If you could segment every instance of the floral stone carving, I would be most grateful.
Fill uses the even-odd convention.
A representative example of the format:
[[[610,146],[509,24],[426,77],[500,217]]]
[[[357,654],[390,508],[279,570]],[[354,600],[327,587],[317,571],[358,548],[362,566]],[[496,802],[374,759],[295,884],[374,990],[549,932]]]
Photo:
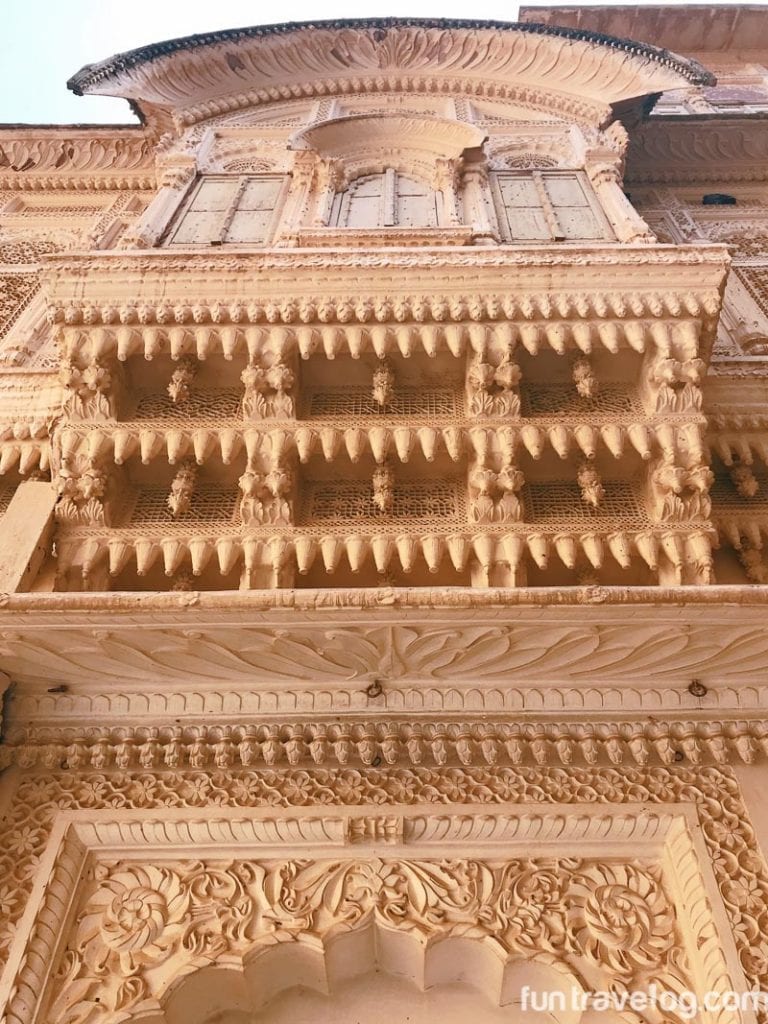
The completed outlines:
[[[722,901],[748,982],[764,989],[768,986],[768,966],[764,938],[768,925],[768,872],[759,852],[732,772],[718,768],[581,769],[454,769],[181,772],[39,773],[22,776],[7,816],[0,865],[2,914],[0,948],[5,954],[27,901],[58,809],[161,809],[169,823],[167,808],[227,808],[348,807],[358,804],[449,807],[464,804],[503,804],[644,805],[662,811],[667,804],[694,806]],[[669,956],[673,920],[667,895],[654,864],[619,860],[609,865],[588,857],[564,862],[556,880],[547,876],[545,865],[468,866],[460,860],[452,869],[471,881],[470,894],[490,912],[474,915],[481,934],[492,925],[518,950],[532,936],[547,936],[552,948],[578,950],[584,966],[599,957],[617,985],[663,966],[680,979],[688,968]],[[101,891],[93,910],[81,919],[85,952],[98,931],[102,954],[63,962],[59,991],[99,963],[111,963],[124,973],[138,964],[141,972],[165,943],[181,943],[192,895],[200,903],[198,938],[184,952],[188,956],[254,935],[250,901],[257,892],[268,892],[274,926],[285,931],[330,927],[339,919],[312,903],[322,886],[323,868],[315,881],[294,861],[281,858],[242,870],[219,865],[211,879],[203,881],[209,868],[191,863],[155,867],[110,865],[90,886],[86,899]],[[340,915],[393,912],[410,868],[406,863],[373,869],[368,861],[351,902],[344,905]],[[465,905],[455,904],[453,876],[437,873],[438,892],[448,890],[449,910],[435,918],[439,927],[460,927]],[[213,922],[207,909],[216,886],[226,912]],[[564,884],[571,896],[564,920],[552,906]],[[115,999],[136,1000],[136,973],[122,975],[128,987]],[[413,920],[416,928],[439,902],[431,895]],[[15,1024],[31,1019],[11,1002],[7,1018]],[[70,1004],[87,1000],[90,982],[79,993],[70,987]],[[643,819],[628,807],[623,820],[641,825]],[[30,943],[52,936],[49,929],[31,932]],[[343,891],[349,871],[335,868]],[[13,969],[34,971],[34,957]],[[435,876],[418,883],[434,892]],[[566,818],[574,824],[584,819],[577,813]],[[509,871],[503,885],[498,871]]]
[[[252,955],[279,942],[325,942],[336,934],[369,924],[417,935],[423,942],[453,935],[492,940],[509,957],[548,959],[565,964],[587,987],[608,986],[615,992],[643,989],[652,982],[672,990],[693,986],[681,949],[675,911],[664,889],[660,868],[648,862],[615,863],[568,857],[496,861],[450,858],[439,861],[372,859],[367,860],[191,861],[166,865],[100,862],[75,924],[59,970],[51,1015],[61,1024],[79,1024],[104,1020],[104,1013],[120,1014],[161,996],[168,983],[166,964],[172,961],[176,978],[201,965]]]

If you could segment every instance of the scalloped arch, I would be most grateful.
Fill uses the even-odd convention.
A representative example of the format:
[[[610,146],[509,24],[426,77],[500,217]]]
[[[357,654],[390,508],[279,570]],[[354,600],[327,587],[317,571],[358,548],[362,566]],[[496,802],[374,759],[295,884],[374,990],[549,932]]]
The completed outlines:
[[[312,937],[299,935],[296,942],[280,942],[245,958],[241,964],[222,963],[200,968],[173,981],[161,1002],[162,1008],[140,1010],[130,1018],[130,1024],[255,1024],[273,1020],[273,1008],[277,1002],[289,1015],[300,990],[300,1005],[308,1010],[307,1017],[320,1024],[336,1022],[341,1005],[369,1018],[371,1004],[367,997],[377,979],[386,979],[378,995],[407,1007],[416,994],[422,994],[421,1009],[431,1015],[430,993],[436,1005],[442,1004],[440,1015],[444,1021],[447,1007],[458,1010],[457,1021],[462,1020],[471,1006],[484,1011],[484,1019],[512,1024],[528,1019],[521,1010],[521,991],[527,985],[535,991],[560,992],[566,1009],[546,1019],[554,1024],[578,1024],[580,1013],[570,1008],[569,992],[583,993],[586,989],[566,965],[536,960],[507,959],[503,950],[492,938],[450,937],[435,941],[370,923],[335,935],[324,942]],[[604,1013],[600,1024],[615,1024],[613,1019]]]

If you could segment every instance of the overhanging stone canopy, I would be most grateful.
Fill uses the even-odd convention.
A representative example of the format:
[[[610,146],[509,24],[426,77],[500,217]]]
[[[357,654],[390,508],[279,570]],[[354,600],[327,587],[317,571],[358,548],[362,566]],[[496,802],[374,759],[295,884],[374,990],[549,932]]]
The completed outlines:
[[[322,156],[359,160],[362,154],[374,149],[389,153],[392,149],[409,151],[428,159],[458,159],[466,150],[482,146],[485,136],[477,127],[441,118],[369,114],[338,118],[305,128],[295,134],[290,143],[290,148],[296,150],[313,150]]]
[[[278,100],[370,91],[465,93],[517,100],[539,108],[554,108],[581,121],[602,123],[610,117],[612,108],[671,89],[713,82],[711,75],[696,62],[657,48],[596,33],[531,24],[417,19],[366,19],[259,26],[185,37],[132,50],[80,70],[67,84],[77,94],[118,96],[130,100],[149,123],[170,117],[180,127],[237,109]]]

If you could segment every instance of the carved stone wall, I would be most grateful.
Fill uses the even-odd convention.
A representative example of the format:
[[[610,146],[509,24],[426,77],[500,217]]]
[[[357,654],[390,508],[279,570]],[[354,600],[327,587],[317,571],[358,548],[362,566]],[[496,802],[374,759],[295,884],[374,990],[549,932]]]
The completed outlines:
[[[766,628],[768,507],[768,203],[760,53],[742,54],[747,13],[735,13],[717,51],[693,28],[671,40],[672,12],[541,10],[544,27],[386,19],[226,31],[148,47],[85,68],[71,80],[75,91],[125,95],[142,114],[141,128],[0,128],[0,547],[27,591],[0,595],[0,967],[0,1024],[251,1024],[309,1019],[524,1020],[523,987],[588,998],[768,991]],[[553,1015],[560,1024],[683,1023],[683,1009],[630,1010]],[[766,1010],[725,1006],[695,1012],[702,1024],[756,1024]],[[34,489],[36,527],[20,511]]]
[[[765,984],[765,955],[761,950],[768,879],[732,777],[723,769],[421,770],[214,773],[29,775],[20,780],[8,819],[5,903],[8,928],[18,917],[36,872],[50,877],[27,905],[30,912],[8,948],[14,978],[7,1020],[36,1020],[37,1006],[60,1021],[124,1019],[125,1011],[167,1006],[171,1021],[180,978],[223,957],[231,965],[284,942],[312,944],[374,924],[381,929],[423,937],[463,937],[494,947],[506,963],[524,960],[561,965],[565,980],[582,988],[650,984],[716,992],[738,987],[742,969],[750,984]],[[153,863],[146,853],[176,848],[182,835],[194,860]],[[454,842],[462,852],[436,862],[418,859],[435,842],[445,851]],[[71,939],[51,964],[52,942],[66,915]],[[73,919],[69,915],[72,876],[87,867]],[[322,865],[308,863],[302,849],[323,851]],[[288,842],[293,859],[269,858]],[[726,919],[734,932],[735,948],[720,930]],[[134,817],[127,808],[141,809],[144,823],[137,831]],[[235,809],[263,806],[246,820]],[[163,825],[153,823],[152,809],[163,807]],[[525,856],[532,843],[546,856]],[[506,857],[500,862],[493,844],[502,844]],[[242,858],[257,843],[257,860]],[[281,809],[305,806],[310,814]]]

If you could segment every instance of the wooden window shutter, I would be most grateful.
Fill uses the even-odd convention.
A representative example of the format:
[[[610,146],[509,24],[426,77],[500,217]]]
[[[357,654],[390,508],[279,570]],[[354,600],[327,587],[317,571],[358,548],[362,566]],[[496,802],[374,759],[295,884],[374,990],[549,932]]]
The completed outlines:
[[[493,177],[494,193],[502,234],[506,241],[523,242],[542,242],[564,240],[593,240],[611,237],[605,218],[581,172],[535,171],[497,172]]]
[[[271,236],[272,224],[283,184],[282,177],[250,177],[245,183],[229,222],[224,231],[223,242],[247,244],[265,244]]]
[[[588,193],[581,175],[576,172],[570,173],[550,174],[540,171],[540,178],[552,206],[559,230],[557,234],[562,238],[572,240],[582,240],[601,239],[606,237],[605,227],[599,218],[593,204],[590,189]]]
[[[222,224],[227,213],[237,194],[240,182],[238,178],[203,178],[198,184],[187,207],[170,239],[170,244],[189,245],[209,245],[219,240]]]
[[[550,241],[554,237],[546,219],[539,191],[531,174],[498,173],[494,178],[496,203],[502,230],[502,234],[507,241]]]
[[[366,176],[351,183],[347,190],[336,197],[330,222],[335,226],[365,229],[387,227],[434,227],[438,225],[437,194],[427,185],[406,177],[389,168],[382,173]]]
[[[336,226],[362,229],[381,227],[385,221],[383,208],[385,179],[385,174],[374,174],[355,180],[341,196],[337,209]]]
[[[284,183],[284,176],[209,176],[200,180],[168,242],[172,245],[266,244],[271,236],[276,212]]]
[[[394,223],[400,227],[412,227],[416,228],[431,227],[436,227],[438,222],[437,213],[437,194],[427,185],[413,180],[398,174],[395,178],[394,213]]]

